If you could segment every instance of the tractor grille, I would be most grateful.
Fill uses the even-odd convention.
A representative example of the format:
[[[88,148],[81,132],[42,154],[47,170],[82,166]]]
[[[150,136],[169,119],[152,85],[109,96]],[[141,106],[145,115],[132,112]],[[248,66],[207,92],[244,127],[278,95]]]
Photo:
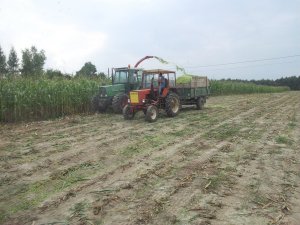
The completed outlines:
[[[138,92],[130,92],[130,99],[131,103],[139,103],[139,99]]]

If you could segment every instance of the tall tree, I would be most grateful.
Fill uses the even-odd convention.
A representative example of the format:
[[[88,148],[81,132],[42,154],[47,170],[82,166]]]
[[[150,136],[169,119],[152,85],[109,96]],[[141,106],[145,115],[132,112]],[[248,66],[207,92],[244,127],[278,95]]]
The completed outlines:
[[[8,67],[7,69],[9,73],[10,74],[14,75],[15,74],[18,72],[19,62],[19,58],[18,60],[17,54],[14,48],[12,47],[10,51],[9,57],[7,63]]]
[[[78,71],[76,72],[76,76],[82,75],[83,76],[87,76],[91,77],[92,76],[96,76],[97,74],[97,70],[95,65],[94,65],[90,62],[86,62],[82,68]]]
[[[3,51],[2,50],[2,49],[0,45],[0,76],[4,76],[7,72],[7,71],[6,57]]]
[[[22,69],[21,69],[23,77],[24,76],[37,76],[42,75],[44,71],[43,69],[45,62],[46,58],[44,50],[38,51],[36,47],[34,46],[33,45],[30,49],[26,49],[23,51],[22,52]]]

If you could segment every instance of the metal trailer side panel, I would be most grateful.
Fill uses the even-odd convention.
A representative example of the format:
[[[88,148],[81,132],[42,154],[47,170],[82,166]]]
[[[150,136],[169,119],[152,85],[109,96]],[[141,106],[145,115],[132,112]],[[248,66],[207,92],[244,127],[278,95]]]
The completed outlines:
[[[179,94],[180,99],[187,100],[196,99],[201,96],[207,96],[209,94],[208,90],[209,89],[205,87],[191,88],[190,87],[188,88],[178,87],[177,90],[178,96]]]

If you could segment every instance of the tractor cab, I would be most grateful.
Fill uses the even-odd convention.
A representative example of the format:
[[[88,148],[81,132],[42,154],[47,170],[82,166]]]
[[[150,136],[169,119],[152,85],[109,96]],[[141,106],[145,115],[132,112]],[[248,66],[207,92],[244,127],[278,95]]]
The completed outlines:
[[[173,71],[157,69],[155,70],[145,70],[143,73],[142,84],[142,88],[140,89],[150,89],[152,95],[157,97],[161,96],[164,97],[168,94],[169,90],[175,87],[176,85],[176,75],[174,71]]]
[[[127,103],[128,99],[128,93],[132,90],[138,89],[141,85],[142,75],[143,69],[139,68],[121,67],[123,68],[114,68],[112,76],[112,85],[100,86],[98,94],[93,97],[92,102],[93,108],[97,111],[103,112],[107,110],[108,106],[112,106],[114,112],[121,113],[123,108]]]
[[[142,84],[142,88],[151,88],[152,81],[155,88],[158,88],[159,82],[161,81],[159,76],[160,74],[166,79],[168,86],[173,87],[177,86],[176,85],[176,75],[174,71],[171,71],[158,69],[156,70],[145,70],[143,73]]]
[[[180,105],[180,100],[176,92],[176,75],[174,71],[157,69],[155,70],[145,70],[143,73],[141,87],[139,90],[130,91],[129,96],[128,104],[123,108],[123,115],[125,119],[132,119],[137,111],[142,110],[145,114],[145,119],[150,122],[154,122],[157,118],[159,108],[160,109],[165,109],[167,115],[171,117],[175,116],[179,113]]]
[[[115,85],[119,84],[124,85],[125,91],[127,92],[134,89],[137,89],[140,85],[142,77],[142,74],[143,70],[139,68],[134,68],[130,69],[129,67],[124,67],[122,68],[115,68],[112,77],[112,84]]]

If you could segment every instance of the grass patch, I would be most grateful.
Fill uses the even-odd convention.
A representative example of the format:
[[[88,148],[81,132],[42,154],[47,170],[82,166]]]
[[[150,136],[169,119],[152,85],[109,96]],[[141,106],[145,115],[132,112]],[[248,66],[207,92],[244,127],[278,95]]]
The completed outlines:
[[[288,125],[289,128],[294,129],[296,127],[296,123],[294,122],[289,122]]]
[[[206,133],[205,132],[205,137],[212,138],[219,140],[224,140],[228,138],[233,137],[239,134],[240,129],[241,129],[240,125],[234,124],[223,124],[221,126]]]
[[[79,222],[79,224],[88,224],[89,219],[88,218],[86,214],[87,209],[88,205],[88,204],[84,202],[81,202],[77,203],[69,210],[71,214],[69,218],[68,219],[70,222],[73,221]]]
[[[292,144],[292,140],[285,136],[277,136],[275,139],[276,143],[280,144],[284,144],[291,145]]]
[[[205,184],[204,189],[210,192],[212,192],[217,191],[220,187],[224,185],[229,186],[233,184],[233,182],[228,174],[225,170],[218,170],[216,174],[212,176],[208,179],[208,183]]]
[[[60,171],[53,173],[50,180],[44,180],[29,184],[23,184],[16,190],[17,187],[11,187],[11,189],[15,191],[6,194],[11,197],[7,200],[2,213],[4,215],[11,215],[16,213],[20,211],[29,210],[37,206],[50,196],[54,194],[62,191],[67,188],[72,186],[77,183],[88,179],[88,174],[93,174],[93,169],[99,166],[94,165],[89,162],[86,162],[74,167],[69,168],[65,170]]]
[[[136,145],[133,145],[129,146],[122,150],[121,154],[124,156],[129,157],[133,156],[141,152],[142,152],[142,150],[140,146]]]

